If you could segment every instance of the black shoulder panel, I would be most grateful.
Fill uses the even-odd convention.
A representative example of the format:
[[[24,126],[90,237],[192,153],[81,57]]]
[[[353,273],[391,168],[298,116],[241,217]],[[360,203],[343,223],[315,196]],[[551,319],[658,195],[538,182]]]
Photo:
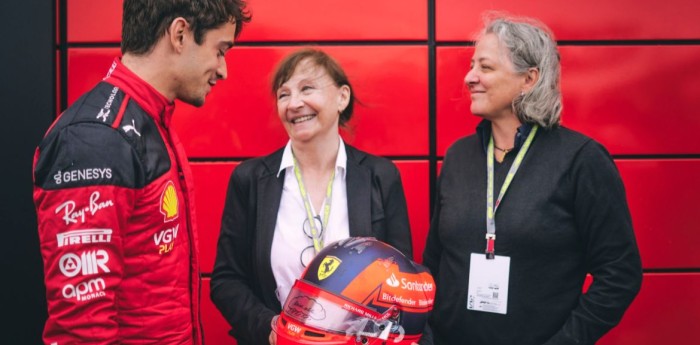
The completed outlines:
[[[153,120],[134,101],[129,101],[121,123],[116,128],[112,127],[125,96],[122,91],[110,84],[102,82],[78,100],[62,114],[53,127],[39,145],[39,155],[35,168],[35,184],[45,189],[57,189],[96,185],[115,185],[130,188],[142,188],[156,178],[169,170],[171,164],[166,147]]]
[[[54,127],[58,128],[63,127],[80,122],[99,122],[111,126],[118,112],[124,98],[125,94],[117,87],[105,82],[101,82],[95,87],[75,101],[60,117]]]
[[[170,170],[171,164],[165,142],[159,131],[154,119],[145,112],[135,101],[131,100],[127,106],[126,111],[118,128],[121,134],[131,145],[139,159],[145,173],[145,177],[147,181],[152,181],[161,176]]]

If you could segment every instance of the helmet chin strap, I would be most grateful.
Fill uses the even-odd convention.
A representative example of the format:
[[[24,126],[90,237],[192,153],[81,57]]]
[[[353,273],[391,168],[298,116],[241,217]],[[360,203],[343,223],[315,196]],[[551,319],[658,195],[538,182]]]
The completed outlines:
[[[355,325],[355,327],[348,329],[348,334],[355,334],[355,342],[359,344],[367,344],[367,337],[379,339],[384,341],[388,340],[393,331],[398,333],[396,338],[397,342],[402,340],[405,332],[402,326],[392,321],[384,320],[375,321],[368,319],[363,319],[360,323]],[[368,327],[372,330],[367,332]]]

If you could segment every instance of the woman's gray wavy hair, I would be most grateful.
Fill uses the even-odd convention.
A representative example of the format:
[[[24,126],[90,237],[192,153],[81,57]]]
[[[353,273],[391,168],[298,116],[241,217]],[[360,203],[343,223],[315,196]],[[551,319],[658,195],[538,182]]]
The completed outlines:
[[[495,34],[501,44],[507,48],[509,58],[513,64],[517,73],[524,73],[533,67],[539,69],[539,79],[531,90],[523,95],[516,97],[513,101],[513,110],[522,123],[537,124],[545,128],[551,128],[559,125],[562,108],[562,100],[560,88],[560,58],[552,31],[539,21],[529,18],[513,18],[500,16],[492,18],[486,17],[486,27],[480,35]]]

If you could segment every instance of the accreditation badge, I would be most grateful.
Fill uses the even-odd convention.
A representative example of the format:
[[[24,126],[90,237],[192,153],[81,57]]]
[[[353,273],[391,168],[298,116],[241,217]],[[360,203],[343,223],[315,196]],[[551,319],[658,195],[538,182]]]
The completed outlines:
[[[503,314],[507,314],[507,309],[509,278],[510,257],[496,255],[494,259],[487,259],[485,254],[481,253],[472,253],[471,256],[468,291],[467,302],[467,309],[477,311]]]

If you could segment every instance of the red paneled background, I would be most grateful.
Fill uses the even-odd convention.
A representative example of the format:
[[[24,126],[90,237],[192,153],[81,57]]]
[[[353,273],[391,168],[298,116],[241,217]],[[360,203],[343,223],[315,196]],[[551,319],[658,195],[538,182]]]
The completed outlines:
[[[214,264],[217,243],[226,193],[228,185],[230,174],[238,164],[237,162],[216,163],[212,162],[196,162],[191,164],[195,188],[195,206],[199,236],[200,263],[201,271],[206,274],[211,274]]]
[[[599,342],[604,345],[682,343],[695,343],[699,337],[695,324],[700,317],[700,256],[694,250],[700,241],[696,194],[700,191],[700,144],[696,133],[700,132],[700,97],[700,27],[697,23],[700,1],[670,0],[663,3],[626,0],[580,2],[495,0],[491,1],[443,0],[327,1],[249,0],[253,22],[245,28],[233,51],[227,56],[228,80],[219,83],[201,109],[178,103],[174,125],[190,156],[194,176],[203,278],[202,309],[207,345],[236,344],[228,333],[228,325],[209,300],[209,275],[213,266],[223,203],[230,173],[242,159],[263,155],[283,146],[287,139],[275,112],[269,82],[274,65],[285,55],[303,45],[318,45],[342,63],[362,104],[357,108],[349,130],[343,133],[345,140],[362,149],[393,159],[400,171],[406,193],[416,260],[421,260],[429,224],[431,193],[445,150],[459,137],[473,133],[479,119],[469,113],[469,98],[464,95],[463,81],[473,49],[471,44],[485,10],[500,10],[519,15],[536,16],[550,26],[561,43],[564,104],[563,123],[600,141],[613,154],[624,181],[645,271],[642,290],[620,325]],[[59,67],[59,111],[101,80],[119,50],[122,0],[57,0],[58,19],[56,62]]]
[[[700,55],[700,45],[666,46],[599,46],[560,46],[562,70],[562,92],[565,99],[561,122],[566,126],[579,130],[600,142],[613,154],[637,155],[654,154],[692,154],[700,152],[700,142],[695,135],[700,127],[700,119],[695,108],[700,104],[697,92],[700,88],[700,66],[697,62]],[[472,47],[450,47],[437,47],[437,132],[438,154],[443,155],[450,144],[460,137],[473,133],[479,119],[469,113],[469,97],[463,97],[465,90],[463,82],[473,51]],[[667,66],[680,66],[672,70]]]
[[[402,0],[398,9],[395,2],[367,0],[352,1],[339,1],[317,0],[293,1],[247,0],[256,24],[246,29],[240,37],[240,41],[315,41],[360,40],[427,40],[427,3],[423,0]],[[121,35],[122,0],[67,0],[67,38],[69,42],[91,43],[96,42],[119,42]]]
[[[630,208],[644,267],[651,269],[697,269],[700,265],[700,258],[697,247],[700,242],[700,234],[698,227],[697,209],[700,204],[697,200],[700,189],[700,159],[649,159],[641,160],[621,159],[616,162],[626,185],[628,202]]]
[[[503,11],[517,15],[535,17],[548,25],[559,40],[639,40],[662,39],[700,39],[700,27],[697,23],[695,14],[700,13],[700,2],[693,0],[649,1],[627,0],[597,0],[562,2],[555,0],[522,1],[512,0],[469,1],[463,0],[436,0],[436,35],[438,41],[462,41],[472,39],[483,23],[482,14],[487,11]]]
[[[66,4],[66,33],[68,42],[76,43],[99,42],[112,42],[116,43],[120,42],[121,36],[122,0],[64,0]]]
[[[256,23],[241,35],[241,41],[325,41],[348,40],[352,41],[363,40],[427,40],[427,13],[428,7],[425,0],[378,1],[374,0],[340,1],[316,0],[292,1],[274,0],[250,0],[249,4]]]

